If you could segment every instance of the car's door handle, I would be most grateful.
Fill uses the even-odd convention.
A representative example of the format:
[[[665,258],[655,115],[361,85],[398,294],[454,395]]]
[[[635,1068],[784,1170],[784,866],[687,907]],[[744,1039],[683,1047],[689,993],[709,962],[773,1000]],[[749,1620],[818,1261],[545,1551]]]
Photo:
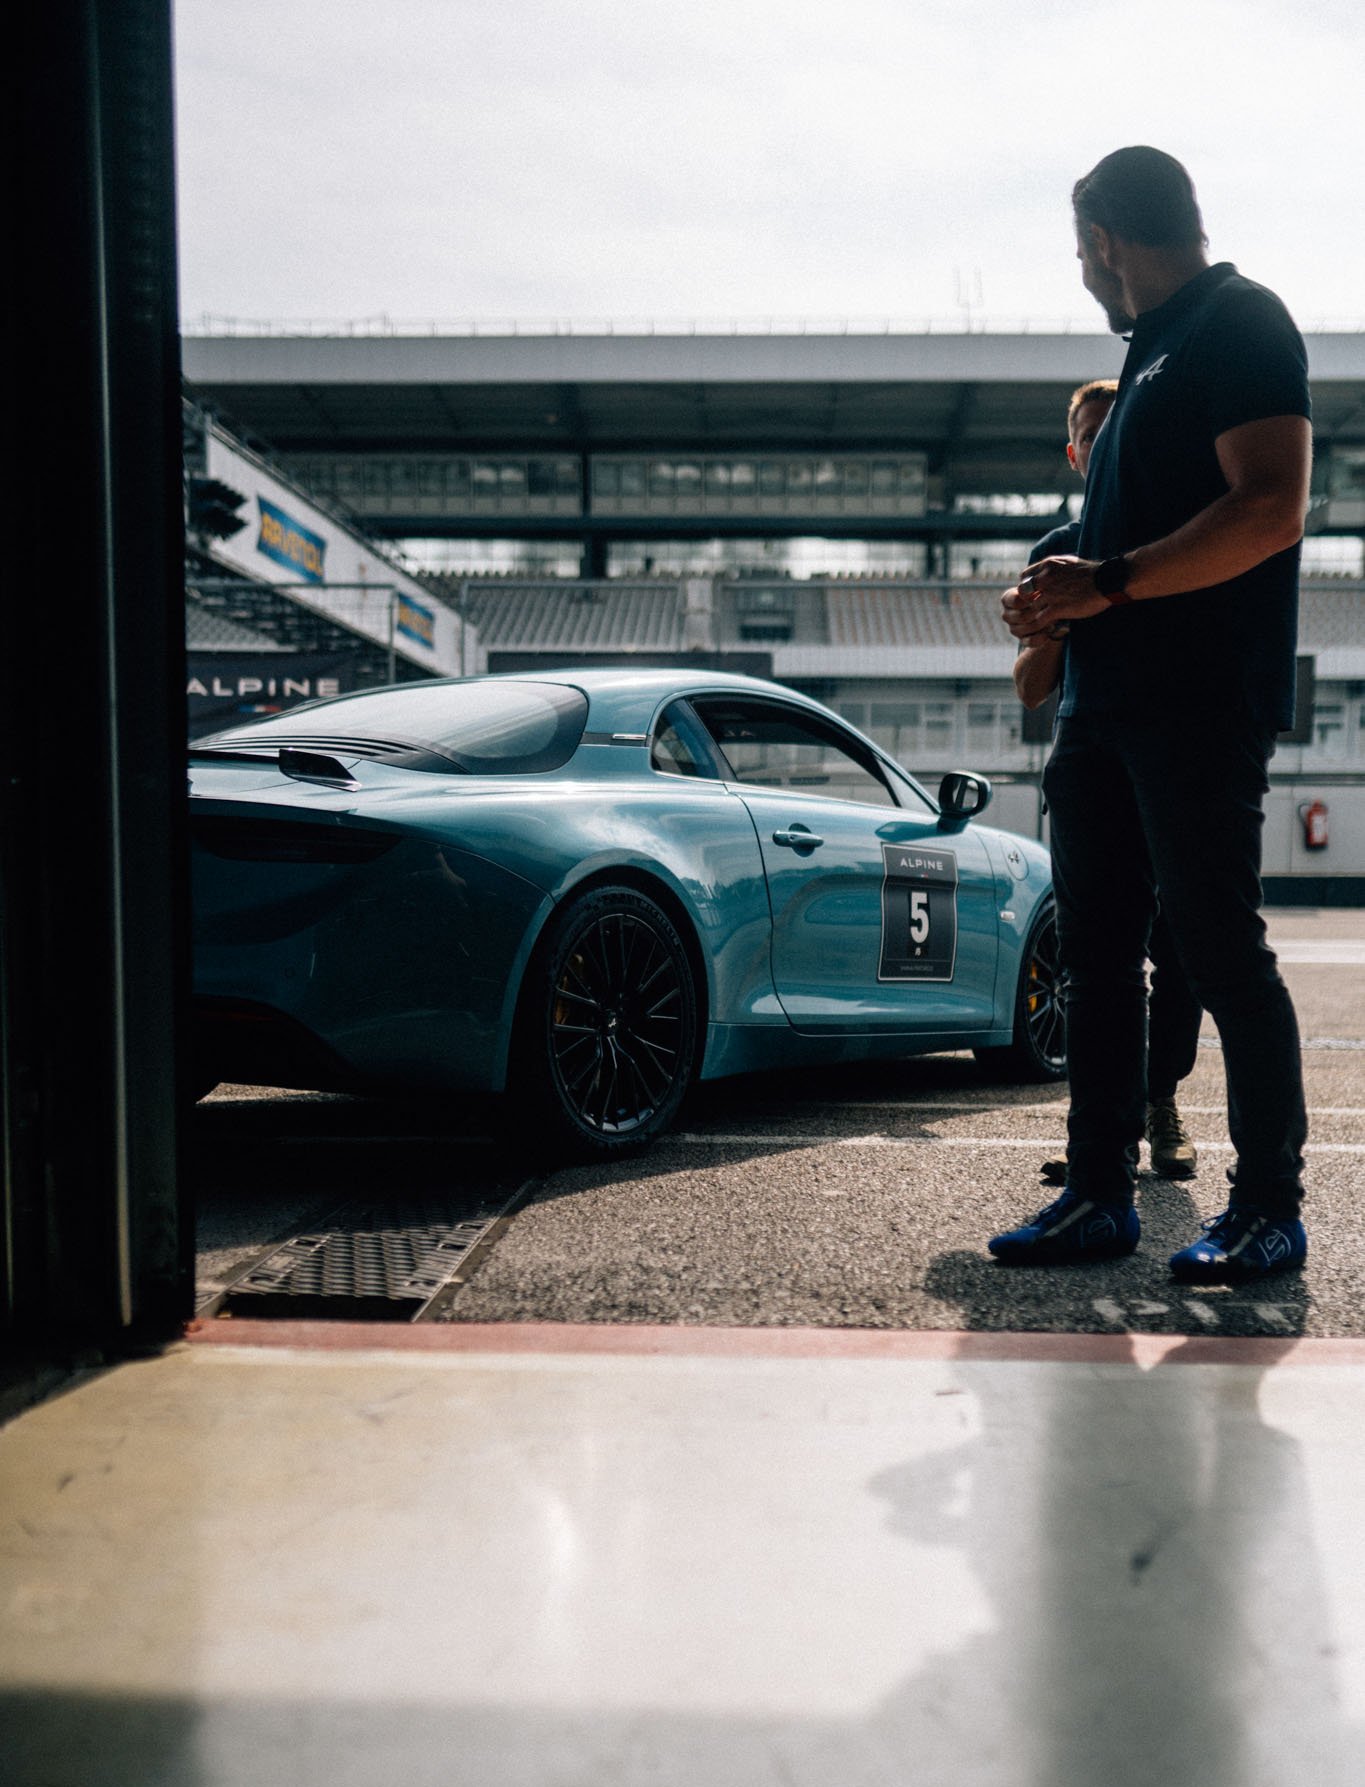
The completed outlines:
[[[774,844],[798,850],[812,850],[822,845],[825,840],[801,825],[793,825],[790,829],[773,831],[772,840]]]

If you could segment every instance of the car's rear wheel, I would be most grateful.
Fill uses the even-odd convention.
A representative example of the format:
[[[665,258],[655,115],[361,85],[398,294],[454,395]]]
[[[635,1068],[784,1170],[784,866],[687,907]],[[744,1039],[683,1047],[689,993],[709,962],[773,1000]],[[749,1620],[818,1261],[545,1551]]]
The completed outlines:
[[[557,1153],[601,1159],[641,1148],[665,1130],[675,1117],[691,1081],[696,1051],[698,1004],[692,968],[675,924],[657,903],[628,886],[600,887],[570,904],[553,921],[523,997],[513,1112],[529,1103],[543,1119],[546,1133],[537,1139]]]
[[[1012,1042],[1004,1047],[975,1050],[977,1059],[991,1074],[1016,1081],[1041,1082],[1065,1079],[1067,1071],[1064,993],[1055,910],[1051,905],[1038,917],[1023,953],[1016,993]]]

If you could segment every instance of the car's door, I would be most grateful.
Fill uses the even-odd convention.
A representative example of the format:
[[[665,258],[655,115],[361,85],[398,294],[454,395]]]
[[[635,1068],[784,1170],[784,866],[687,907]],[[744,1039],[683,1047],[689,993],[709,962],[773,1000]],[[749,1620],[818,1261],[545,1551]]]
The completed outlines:
[[[691,705],[713,743],[730,785],[752,815],[760,843],[772,907],[772,968],[779,999],[792,1023],[802,1030],[917,1031],[988,1029],[992,1021],[998,938],[995,878],[986,846],[968,827],[947,834],[910,784],[893,778],[857,737],[811,710],[776,698],[719,694],[693,697]]]

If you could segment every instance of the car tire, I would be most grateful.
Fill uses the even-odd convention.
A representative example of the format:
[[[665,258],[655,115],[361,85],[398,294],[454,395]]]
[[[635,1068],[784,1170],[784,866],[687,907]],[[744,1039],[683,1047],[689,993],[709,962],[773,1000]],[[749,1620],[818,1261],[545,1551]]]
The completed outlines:
[[[976,1060],[994,1077],[1020,1083],[1038,1083],[1065,1080],[1067,1073],[1065,1020],[1055,907],[1049,904],[1036,919],[1022,955],[1015,999],[1012,1042],[1004,1047],[975,1049]]]
[[[698,1002],[691,962],[675,923],[656,902],[628,886],[602,886],[567,904],[551,921],[523,988],[508,1116],[518,1126],[530,1115],[534,1151],[556,1158],[609,1159],[645,1148],[673,1122],[692,1081],[697,1050]]]

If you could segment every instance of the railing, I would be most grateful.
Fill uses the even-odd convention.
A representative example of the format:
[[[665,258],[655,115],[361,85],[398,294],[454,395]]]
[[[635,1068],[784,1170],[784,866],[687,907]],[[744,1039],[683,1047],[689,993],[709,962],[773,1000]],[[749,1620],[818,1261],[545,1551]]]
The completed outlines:
[[[1001,318],[961,315],[949,317],[858,317],[804,318],[773,316],[690,318],[394,318],[385,313],[356,318],[254,318],[205,313],[182,321],[182,334],[189,337],[456,338],[801,336],[1054,335],[1105,336],[1097,316]],[[1300,322],[1306,334],[1356,334],[1365,332],[1365,320],[1324,318]]]

